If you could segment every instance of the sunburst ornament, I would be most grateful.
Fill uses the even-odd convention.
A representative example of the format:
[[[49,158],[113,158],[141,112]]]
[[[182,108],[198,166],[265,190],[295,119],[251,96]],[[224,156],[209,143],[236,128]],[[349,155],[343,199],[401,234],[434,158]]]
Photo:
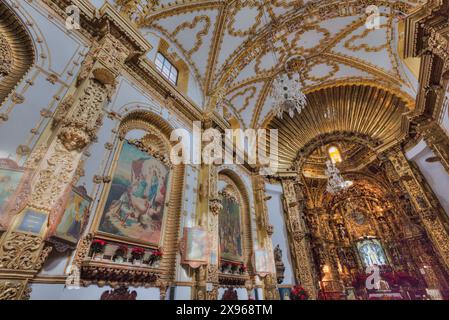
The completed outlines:
[[[300,80],[299,74],[285,74],[285,73],[278,76],[274,81],[271,96],[274,101],[274,109],[276,113],[277,117],[282,119],[284,112],[287,112],[292,119],[295,114],[295,110],[299,115],[305,107],[307,103],[307,99],[305,95],[302,90],[302,86]]]

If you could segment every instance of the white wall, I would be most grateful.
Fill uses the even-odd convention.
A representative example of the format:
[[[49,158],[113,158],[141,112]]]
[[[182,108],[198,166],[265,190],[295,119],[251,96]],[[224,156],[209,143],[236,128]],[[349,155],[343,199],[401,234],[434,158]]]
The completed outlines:
[[[285,268],[283,285],[288,284],[293,284],[295,283],[290,252],[289,250],[288,235],[284,218],[282,199],[282,186],[278,185],[266,184],[266,194],[272,197],[267,203],[268,214],[270,222],[274,227],[274,231],[272,238],[273,250],[278,244],[283,252],[283,260]]]
[[[447,214],[449,215],[449,175],[439,161],[437,162],[430,163],[425,160],[435,156],[423,140],[412,149],[406,153],[407,158],[417,164],[423,175],[435,194]]]

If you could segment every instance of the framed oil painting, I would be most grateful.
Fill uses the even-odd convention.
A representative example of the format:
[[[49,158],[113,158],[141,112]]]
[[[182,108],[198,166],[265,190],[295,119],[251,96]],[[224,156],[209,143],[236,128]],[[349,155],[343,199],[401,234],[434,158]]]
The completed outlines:
[[[57,238],[64,240],[72,244],[76,244],[80,238],[85,224],[86,220],[89,216],[89,210],[92,199],[88,197],[86,193],[81,192],[78,188],[72,188],[69,197],[66,207],[61,219],[56,228],[54,236]]]
[[[102,216],[98,226],[98,231],[107,235],[117,237],[123,240],[151,246],[158,246],[161,239],[165,206],[170,172],[170,168],[161,161],[129,142],[125,141],[120,152],[112,178],[112,183],[107,195]]]
[[[379,240],[375,239],[368,239],[357,242],[357,249],[359,253],[360,258],[365,268],[366,267],[376,265],[378,266],[387,265],[388,263],[387,259],[381,244]]]
[[[24,172],[20,170],[10,169],[4,168],[0,168],[0,229],[5,228],[9,221],[3,221],[9,219],[6,216],[6,211],[11,199],[15,192],[19,187],[22,178],[24,174]]]
[[[219,215],[219,226],[220,248],[220,258],[223,260],[241,262],[243,261],[243,254],[242,233],[241,228],[240,205],[236,199],[224,195],[222,198],[222,205],[223,207]]]
[[[184,228],[184,240],[181,248],[182,254],[182,263],[187,264],[192,267],[195,268],[208,263],[210,251],[209,236],[207,230],[197,227],[192,228]]]

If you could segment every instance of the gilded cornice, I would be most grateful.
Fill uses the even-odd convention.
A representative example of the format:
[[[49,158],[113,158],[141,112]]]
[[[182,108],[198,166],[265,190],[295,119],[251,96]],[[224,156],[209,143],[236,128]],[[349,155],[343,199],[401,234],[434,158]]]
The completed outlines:
[[[449,1],[445,0],[431,0],[418,10],[409,16],[406,21],[405,38],[405,55],[408,57],[421,57],[420,75],[418,92],[416,100],[416,107],[414,111],[410,116],[412,121],[408,126],[414,125],[427,119],[439,120],[449,80],[449,65],[448,42],[449,34],[448,30],[449,8]]]
[[[159,98],[159,101],[163,101],[168,97],[172,98],[175,103],[172,111],[180,113],[186,118],[190,120],[201,120],[203,117],[200,107],[187,97],[181,93],[162,76],[148,60],[144,58],[145,53],[151,49],[151,46],[134,24],[125,17],[117,12],[115,8],[107,2],[98,10],[87,0],[55,0],[57,1],[42,0],[54,9],[57,14],[65,18],[65,11],[62,9],[75,2],[80,7],[81,21],[82,27],[80,31],[84,33],[88,32],[89,36],[93,38],[107,31],[112,33],[121,40],[128,44],[132,49],[133,54],[128,59],[125,66],[130,75],[136,78],[141,84],[145,88],[150,91]],[[213,120],[217,119],[218,115],[210,115]],[[222,127],[224,125],[223,121],[218,121]]]

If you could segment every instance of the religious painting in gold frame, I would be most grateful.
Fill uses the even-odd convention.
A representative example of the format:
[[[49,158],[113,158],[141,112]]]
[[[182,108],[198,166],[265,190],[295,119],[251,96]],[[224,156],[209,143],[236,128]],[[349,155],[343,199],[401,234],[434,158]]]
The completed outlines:
[[[92,200],[82,188],[72,187],[64,212],[55,230],[54,237],[61,239],[71,244],[76,244],[80,238],[89,217],[89,211]]]
[[[11,217],[6,216],[7,211],[11,204],[14,195],[20,187],[21,181],[24,175],[24,171],[20,169],[16,169],[6,168],[0,167],[0,230],[6,230]]]
[[[244,262],[242,220],[242,201],[237,191],[234,186],[229,185],[219,194],[222,202],[222,208],[219,214],[219,228],[220,250],[220,260],[232,262]]]
[[[169,196],[169,189],[171,179],[170,166],[166,163],[152,155],[138,142],[124,140],[118,150],[111,169],[112,181],[104,190],[100,207],[98,212],[103,212],[96,222],[97,234],[107,239],[116,240],[132,244],[136,244],[149,247],[160,247],[162,242],[167,208],[166,203]]]

